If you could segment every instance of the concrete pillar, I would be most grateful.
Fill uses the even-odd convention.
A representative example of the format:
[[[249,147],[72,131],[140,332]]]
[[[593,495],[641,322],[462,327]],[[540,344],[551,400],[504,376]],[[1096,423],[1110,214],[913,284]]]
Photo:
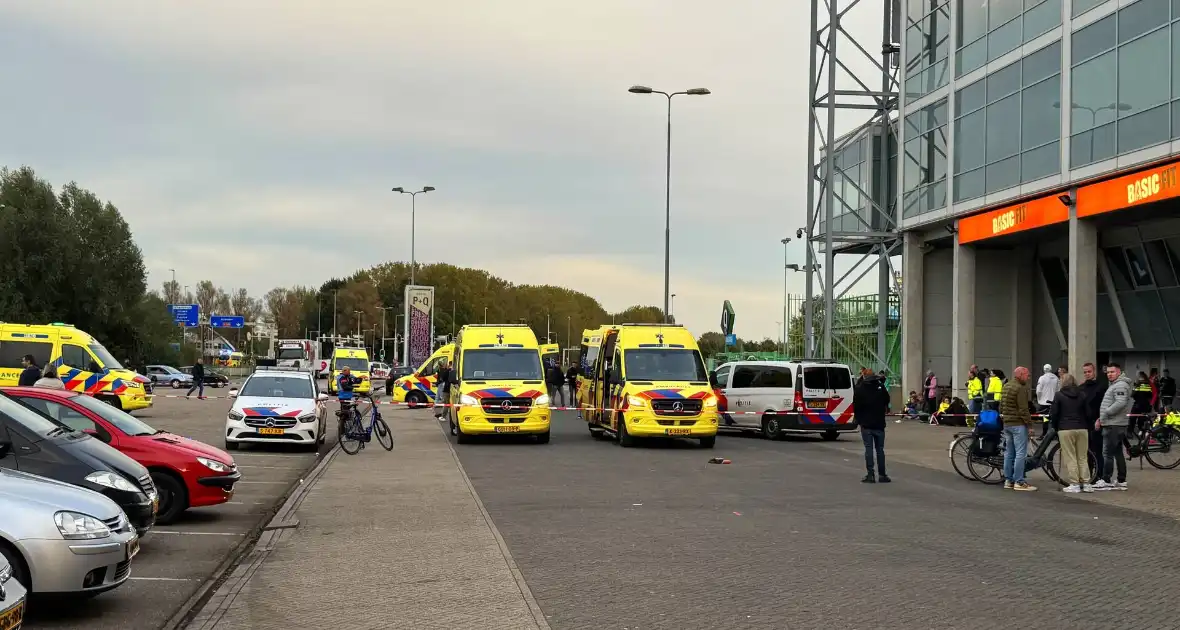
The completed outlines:
[[[1096,334],[1098,238],[1097,229],[1093,222],[1076,218],[1076,208],[1071,208],[1069,225],[1068,284],[1069,291],[1067,324],[1068,366],[1071,373],[1081,374],[1083,364],[1096,359]]]
[[[1036,266],[1035,252],[1030,246],[1013,250],[1009,259],[1010,284],[1012,292],[1010,318],[1011,349],[1010,353],[1014,366],[1026,366],[1036,375],[1039,371],[1039,366],[1048,361],[1056,365],[1058,357],[1033,357],[1033,318],[1034,282]]]
[[[960,245],[957,231],[954,238],[953,264],[952,317],[952,395],[966,399],[966,390],[965,385],[969,368],[974,362],[976,357],[975,344],[975,314],[976,250],[972,245]]]
[[[901,392],[915,391],[920,389],[924,379],[924,338],[923,307],[924,254],[920,235],[915,232],[908,232],[903,234],[901,290]]]

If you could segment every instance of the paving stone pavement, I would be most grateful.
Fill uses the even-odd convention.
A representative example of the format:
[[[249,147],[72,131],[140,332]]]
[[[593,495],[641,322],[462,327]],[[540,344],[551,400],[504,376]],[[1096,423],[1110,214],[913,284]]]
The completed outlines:
[[[1068,495],[1073,499],[1139,510],[1180,521],[1180,468],[1160,471],[1144,461],[1142,471],[1139,460],[1128,461],[1128,481],[1131,489],[1126,492],[1098,492],[1086,494]],[[963,427],[931,426],[908,420],[901,423],[889,423],[886,432],[887,460],[907,463],[949,472],[956,476],[947,483],[973,484],[954,473],[948,455],[948,447],[955,433],[969,431]],[[858,435],[843,436],[838,442],[814,442],[826,448],[842,451],[859,458],[863,453],[863,447]],[[1057,492],[1060,485],[1048,479],[1042,470],[1030,474],[1030,481],[1043,490]],[[804,437],[801,442],[812,441]]]
[[[333,628],[520,630],[549,628],[480,504],[435,420],[424,412],[388,411],[383,414],[395,434],[394,452],[386,452],[375,441],[354,457],[338,452],[297,508],[298,527],[285,530],[270,544],[270,551],[240,566],[234,579],[227,581],[188,627],[227,630],[289,630]]]

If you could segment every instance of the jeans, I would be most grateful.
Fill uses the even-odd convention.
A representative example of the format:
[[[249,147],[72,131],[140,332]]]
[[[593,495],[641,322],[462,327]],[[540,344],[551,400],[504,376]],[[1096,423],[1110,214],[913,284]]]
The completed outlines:
[[[194,391],[198,391],[198,396],[203,398],[203,382],[195,382],[191,388],[187,392],[186,396],[190,396]]]
[[[449,417],[449,407],[445,405],[449,402],[449,388],[446,386],[439,386],[436,391],[436,395],[434,400],[435,412],[436,417]]]
[[[577,389],[576,383],[569,383],[567,387],[568,389],[568,397],[567,406],[574,407],[578,406],[576,393]]]
[[[1085,429],[1062,430],[1057,434],[1063,459],[1063,470],[1059,472],[1062,480],[1074,484],[1080,485],[1089,484],[1090,480],[1090,473],[1088,463],[1088,455],[1089,431]]]
[[[1095,469],[1094,473],[1097,478],[1104,478],[1103,438],[1100,430],[1093,430],[1089,430],[1089,450],[1093,453],[1095,461]]]
[[[550,405],[557,407],[566,406],[564,403],[564,394],[565,388],[561,385],[548,385],[548,392],[550,399]],[[561,404],[557,403],[562,400]]]
[[[884,429],[866,429],[862,428],[861,433],[864,449],[865,464],[868,474],[872,475],[874,471],[874,452],[876,459],[876,467],[877,473],[881,476],[886,476],[885,457],[884,449],[885,433]]]
[[[1103,441],[1103,458],[1104,462],[1102,470],[1103,475],[1102,479],[1109,483],[1112,479],[1112,473],[1117,472],[1117,482],[1122,483],[1127,481],[1127,469],[1122,442],[1126,434],[1127,427],[1121,426],[1103,426],[1101,430]]]
[[[968,407],[969,413],[974,414],[978,414],[982,410],[982,406],[983,398],[971,398],[968,402]]]
[[[1025,468],[1027,455],[1028,429],[1026,425],[1004,426],[1004,461],[1003,476],[1005,480],[1014,483],[1023,483],[1025,479]]]

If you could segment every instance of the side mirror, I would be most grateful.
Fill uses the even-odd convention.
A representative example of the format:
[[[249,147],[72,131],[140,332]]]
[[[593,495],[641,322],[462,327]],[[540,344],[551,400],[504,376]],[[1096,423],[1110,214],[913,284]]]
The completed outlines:
[[[330,397],[325,393],[322,392],[317,395],[316,400],[322,402],[328,401]],[[235,392],[231,392],[231,398],[237,394]]]
[[[12,443],[7,441],[3,442],[0,442],[0,459],[5,457],[11,452]]]
[[[709,383],[711,387],[715,389],[719,389],[720,387],[719,385],[716,371],[710,371],[709,376]]]
[[[230,389],[227,394],[227,397],[233,399],[233,398],[237,398],[239,394],[239,390],[237,389]]]

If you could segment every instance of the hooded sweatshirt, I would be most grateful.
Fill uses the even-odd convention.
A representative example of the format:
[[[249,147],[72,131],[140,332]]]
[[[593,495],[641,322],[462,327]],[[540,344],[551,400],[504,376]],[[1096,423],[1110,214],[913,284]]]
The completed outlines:
[[[1041,406],[1049,406],[1053,401],[1059,385],[1059,380],[1057,376],[1050,371],[1046,371],[1040,377],[1037,383],[1036,390],[1037,403]]]
[[[1079,386],[1069,386],[1058,391],[1052,403],[1049,415],[1051,426],[1058,431],[1075,430],[1086,430],[1093,424],[1088,421],[1087,402],[1084,393]]]
[[[1128,426],[1128,415],[1133,403],[1133,387],[1131,379],[1125,374],[1121,374],[1115,381],[1111,382],[1104,395],[1099,410],[1099,419],[1103,426]]]

